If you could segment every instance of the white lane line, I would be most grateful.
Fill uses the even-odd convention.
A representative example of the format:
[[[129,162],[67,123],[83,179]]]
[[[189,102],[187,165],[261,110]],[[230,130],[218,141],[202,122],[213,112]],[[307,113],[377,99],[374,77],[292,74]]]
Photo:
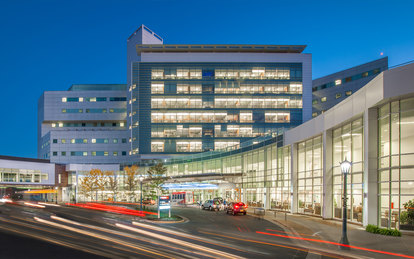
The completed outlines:
[[[219,256],[233,259],[234,258],[242,258],[244,257],[239,257],[225,252],[213,249],[203,246],[172,238],[140,229],[117,223],[115,225],[120,228],[121,228],[136,232],[144,235],[151,236],[158,239],[162,240],[182,246],[186,246],[192,248],[197,249],[201,251],[208,252]]]

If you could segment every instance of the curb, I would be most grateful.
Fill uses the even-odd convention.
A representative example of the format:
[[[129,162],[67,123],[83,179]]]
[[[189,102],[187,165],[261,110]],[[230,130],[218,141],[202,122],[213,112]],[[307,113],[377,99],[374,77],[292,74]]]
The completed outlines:
[[[182,218],[181,220],[173,221],[154,221],[146,219],[141,220],[148,223],[159,224],[170,224],[181,223],[185,223],[189,222],[189,219],[185,217],[178,215],[176,215]]]

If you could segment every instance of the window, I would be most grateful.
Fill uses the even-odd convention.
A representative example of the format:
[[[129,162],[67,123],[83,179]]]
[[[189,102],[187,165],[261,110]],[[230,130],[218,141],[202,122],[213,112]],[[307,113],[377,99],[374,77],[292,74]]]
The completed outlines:
[[[337,93],[335,97],[337,99],[341,97],[343,95],[341,93]]]
[[[62,102],[67,102],[67,98],[66,97],[62,97]]]
[[[312,113],[312,117],[316,117],[318,114],[319,113],[316,112]]]
[[[83,111],[83,109],[62,109],[62,113],[82,113]]]
[[[322,97],[321,100],[321,102],[326,102],[327,101],[327,97]]]
[[[114,151],[113,154],[113,156],[118,156],[118,152],[116,151]]]
[[[126,108],[110,108],[109,111],[111,113],[126,113]]]
[[[85,151],[71,151],[71,156],[87,156],[87,152]]]
[[[164,83],[160,82],[161,83],[151,83],[151,93],[154,94],[160,94],[164,93]]]
[[[66,152],[61,152],[61,156],[66,156]]]
[[[368,76],[368,72],[364,72],[363,74],[362,72],[362,77],[367,77]]]
[[[53,156],[57,156],[57,153],[59,152],[53,152]]]
[[[86,109],[86,113],[106,113],[107,111],[107,109]]]
[[[110,97],[110,101],[113,102],[123,101],[127,101],[127,98],[125,97]]]
[[[122,156],[126,156],[126,151],[122,151]]]
[[[343,82],[339,79],[337,80],[335,80],[335,85],[339,85]]]
[[[118,139],[113,139],[113,143],[115,144],[118,143]]]
[[[318,103],[318,100],[316,99],[315,98],[312,102],[313,105]]]
[[[346,79],[345,77],[345,82],[351,82],[352,81],[352,77],[347,77]]]
[[[155,141],[151,141],[151,152],[164,152],[164,141],[156,140]]]
[[[53,139],[53,143],[58,143],[58,140],[57,139]]]
[[[350,96],[352,93],[352,91],[347,91],[345,92],[346,96]]]
[[[127,143],[127,139],[125,138],[123,138],[122,141],[122,143]]]
[[[61,143],[64,144],[66,143],[66,139],[61,139]]]

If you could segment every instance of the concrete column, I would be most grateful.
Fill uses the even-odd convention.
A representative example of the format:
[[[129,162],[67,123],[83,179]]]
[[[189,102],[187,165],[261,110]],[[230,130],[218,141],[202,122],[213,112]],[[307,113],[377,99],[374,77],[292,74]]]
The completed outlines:
[[[297,159],[298,153],[297,148],[297,144],[292,144],[290,145],[291,159],[291,166],[290,164],[291,172],[291,203],[292,213],[297,213],[298,211],[298,199],[297,201],[298,195],[297,176]]]
[[[378,220],[379,209],[378,202],[378,172],[377,168],[378,160],[378,116],[376,108],[372,108],[365,111],[363,118],[364,138],[364,157],[363,194],[363,226],[370,224],[378,225]]]
[[[323,203],[322,218],[329,219],[333,217],[333,181],[332,174],[333,176],[332,163],[333,159],[332,155],[332,131],[328,130],[323,132],[323,159],[322,163],[323,168],[322,173],[323,171]]]

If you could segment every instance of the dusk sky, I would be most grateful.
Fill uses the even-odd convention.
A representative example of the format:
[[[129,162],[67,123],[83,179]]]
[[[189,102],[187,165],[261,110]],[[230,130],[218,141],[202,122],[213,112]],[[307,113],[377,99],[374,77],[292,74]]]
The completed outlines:
[[[2,136],[0,155],[37,158],[37,101],[43,91],[66,90],[73,84],[104,83],[126,83],[126,39],[143,23],[163,38],[166,44],[306,44],[305,53],[312,53],[313,63],[313,79],[341,70],[380,58],[380,52],[389,57],[389,66],[400,64],[414,59],[414,1],[282,1],[175,1],[171,0],[141,1],[93,1],[81,0],[63,1],[50,0],[32,1],[0,0],[0,83],[1,91],[0,114],[1,118],[0,131]]]

